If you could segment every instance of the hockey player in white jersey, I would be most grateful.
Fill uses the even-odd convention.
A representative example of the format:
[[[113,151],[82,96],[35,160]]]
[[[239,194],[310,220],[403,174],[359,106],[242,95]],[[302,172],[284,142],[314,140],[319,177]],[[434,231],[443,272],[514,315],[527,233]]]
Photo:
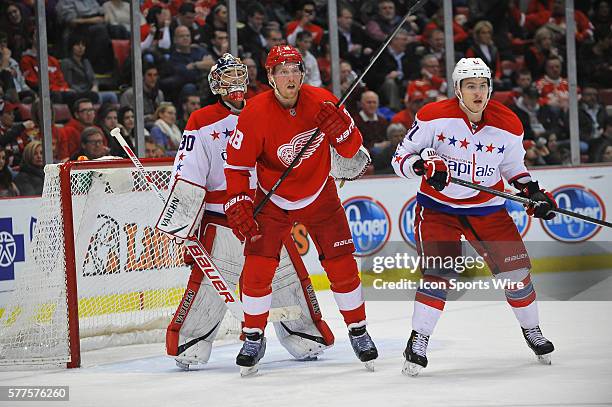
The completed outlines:
[[[239,114],[246,102],[244,98],[248,79],[246,66],[230,54],[224,54],[212,68],[208,77],[212,92],[220,97],[217,103],[197,110],[190,116],[174,162],[169,203],[176,197],[175,202],[191,202],[188,208],[177,208],[164,212],[168,217],[188,216],[202,219],[172,220],[168,223],[188,222],[214,260],[221,273],[233,291],[238,283],[244,261],[242,245],[227,225],[223,204],[227,199],[224,169],[227,142],[235,130]],[[287,234],[275,279],[272,283],[272,309],[299,309],[290,318],[274,322],[278,337],[282,345],[297,359],[312,359],[334,343],[334,337],[322,316],[307,272],[291,237]],[[179,367],[188,370],[190,365],[206,363],[210,356],[212,344],[220,328],[220,324],[226,312],[226,306],[198,266],[193,263],[191,274],[183,297],[167,330],[166,341],[167,354],[174,357]],[[254,194],[256,184],[254,170],[250,182]],[[204,202],[193,202],[193,196],[202,196],[204,193]],[[176,231],[161,229],[172,234]]]
[[[413,125],[399,145],[391,163],[397,175],[407,178],[422,177],[415,212],[415,235],[418,253],[425,258],[453,256],[461,256],[460,240],[462,235],[486,261],[495,277],[516,283],[505,290],[506,298],[520,325],[526,342],[542,363],[549,364],[554,345],[541,334],[535,292],[530,277],[530,261],[521,237],[505,208],[505,199],[448,182],[451,176],[502,191],[504,186],[503,178],[520,191],[519,194],[539,203],[526,209],[529,214],[538,218],[551,219],[556,215],[549,210],[556,207],[554,199],[533,180],[524,164],[523,133],[522,124],[514,113],[499,102],[490,99],[492,91],[491,71],[480,58],[463,58],[457,63],[452,76],[456,98],[428,104],[418,112]],[[405,361],[402,372],[407,375],[417,375],[427,364],[426,351],[429,339],[444,308],[449,279],[455,277],[453,269],[445,269],[438,265],[422,269],[424,284],[417,290],[412,321],[412,332],[404,353]]]

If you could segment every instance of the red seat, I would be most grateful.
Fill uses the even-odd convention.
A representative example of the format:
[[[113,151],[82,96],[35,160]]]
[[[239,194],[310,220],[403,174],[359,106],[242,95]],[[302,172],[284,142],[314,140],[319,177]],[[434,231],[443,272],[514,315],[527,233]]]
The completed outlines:
[[[513,96],[513,92],[511,91],[498,91],[493,93],[492,98],[493,99],[507,106],[508,106],[514,103]]]
[[[72,117],[69,107],[65,104],[54,104],[53,107],[55,115],[55,122],[57,123],[61,123],[63,124],[69,121]]]
[[[603,105],[608,106],[612,105],[612,91],[611,87],[606,89],[600,89],[599,92],[599,100]]]
[[[114,39],[112,42],[113,53],[114,53],[117,64],[118,69],[121,70],[124,64],[130,53],[130,40],[118,40]]]

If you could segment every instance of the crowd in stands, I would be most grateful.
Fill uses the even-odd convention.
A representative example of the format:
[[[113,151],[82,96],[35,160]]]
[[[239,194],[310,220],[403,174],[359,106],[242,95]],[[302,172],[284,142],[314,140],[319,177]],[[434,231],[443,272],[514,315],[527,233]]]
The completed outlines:
[[[181,134],[192,111],[216,101],[209,89],[206,76],[217,59],[229,49],[227,5],[221,0],[141,0],[140,27],[143,75],[143,96],[135,95],[131,80],[130,31],[130,4],[120,0],[47,0],[48,62],[53,115],[52,138],[54,162],[125,154],[110,135],[110,129],[119,126],[130,144],[134,144],[134,98],[144,99],[146,157],[173,156],[180,142]],[[569,164],[569,85],[567,80],[565,38],[566,25],[564,0],[454,0],[452,28],[456,59],[476,56],[486,61],[493,73],[494,97],[514,110],[525,127],[526,162],[532,166]],[[440,0],[431,0],[405,24],[345,103],[364,136],[364,144],[373,157],[372,173],[389,173],[391,155],[423,104],[446,98],[450,86],[445,76],[444,16]],[[43,167],[38,93],[39,81],[34,0],[0,1],[0,197],[41,194]],[[269,89],[264,63],[270,47],[285,43],[295,45],[305,59],[305,83],[331,89],[331,66],[326,1],[237,0],[239,55],[249,70],[248,98]],[[585,163],[612,162],[612,0],[575,0],[575,9],[579,96],[579,130],[581,161]],[[338,0],[337,27],[339,35],[341,91],[347,90],[413,3],[408,0]]]

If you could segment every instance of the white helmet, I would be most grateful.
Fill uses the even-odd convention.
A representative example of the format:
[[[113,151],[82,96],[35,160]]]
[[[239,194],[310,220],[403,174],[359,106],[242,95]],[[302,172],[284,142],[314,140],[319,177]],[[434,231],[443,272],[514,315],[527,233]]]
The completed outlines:
[[[462,58],[456,65],[452,74],[452,77],[455,93],[461,104],[465,107],[462,94],[460,88],[462,79],[471,78],[486,78],[488,81],[489,88],[487,100],[483,108],[484,109],[490,99],[492,92],[492,77],[490,69],[481,58]]]

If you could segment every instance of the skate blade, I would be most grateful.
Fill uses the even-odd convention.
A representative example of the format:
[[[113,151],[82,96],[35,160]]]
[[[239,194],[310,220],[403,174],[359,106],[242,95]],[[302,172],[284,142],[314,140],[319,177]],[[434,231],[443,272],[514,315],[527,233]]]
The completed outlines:
[[[543,364],[544,365],[551,365],[552,361],[551,359],[551,355],[550,353],[548,354],[540,355],[536,355],[539,363]]]
[[[418,375],[423,368],[423,367],[417,364],[407,361],[405,361],[402,370],[402,374],[406,376],[410,376],[414,377]]]
[[[190,365],[187,363],[182,362],[178,360],[175,360],[176,366],[180,368],[181,370],[188,371],[190,370]]]
[[[253,375],[257,373],[258,371],[258,365],[253,365],[255,366],[247,367],[241,367],[240,369],[240,373],[241,377],[248,377]]]
[[[371,372],[374,372],[375,370],[375,364],[373,360],[371,361],[364,362],[364,365],[367,370]]]

